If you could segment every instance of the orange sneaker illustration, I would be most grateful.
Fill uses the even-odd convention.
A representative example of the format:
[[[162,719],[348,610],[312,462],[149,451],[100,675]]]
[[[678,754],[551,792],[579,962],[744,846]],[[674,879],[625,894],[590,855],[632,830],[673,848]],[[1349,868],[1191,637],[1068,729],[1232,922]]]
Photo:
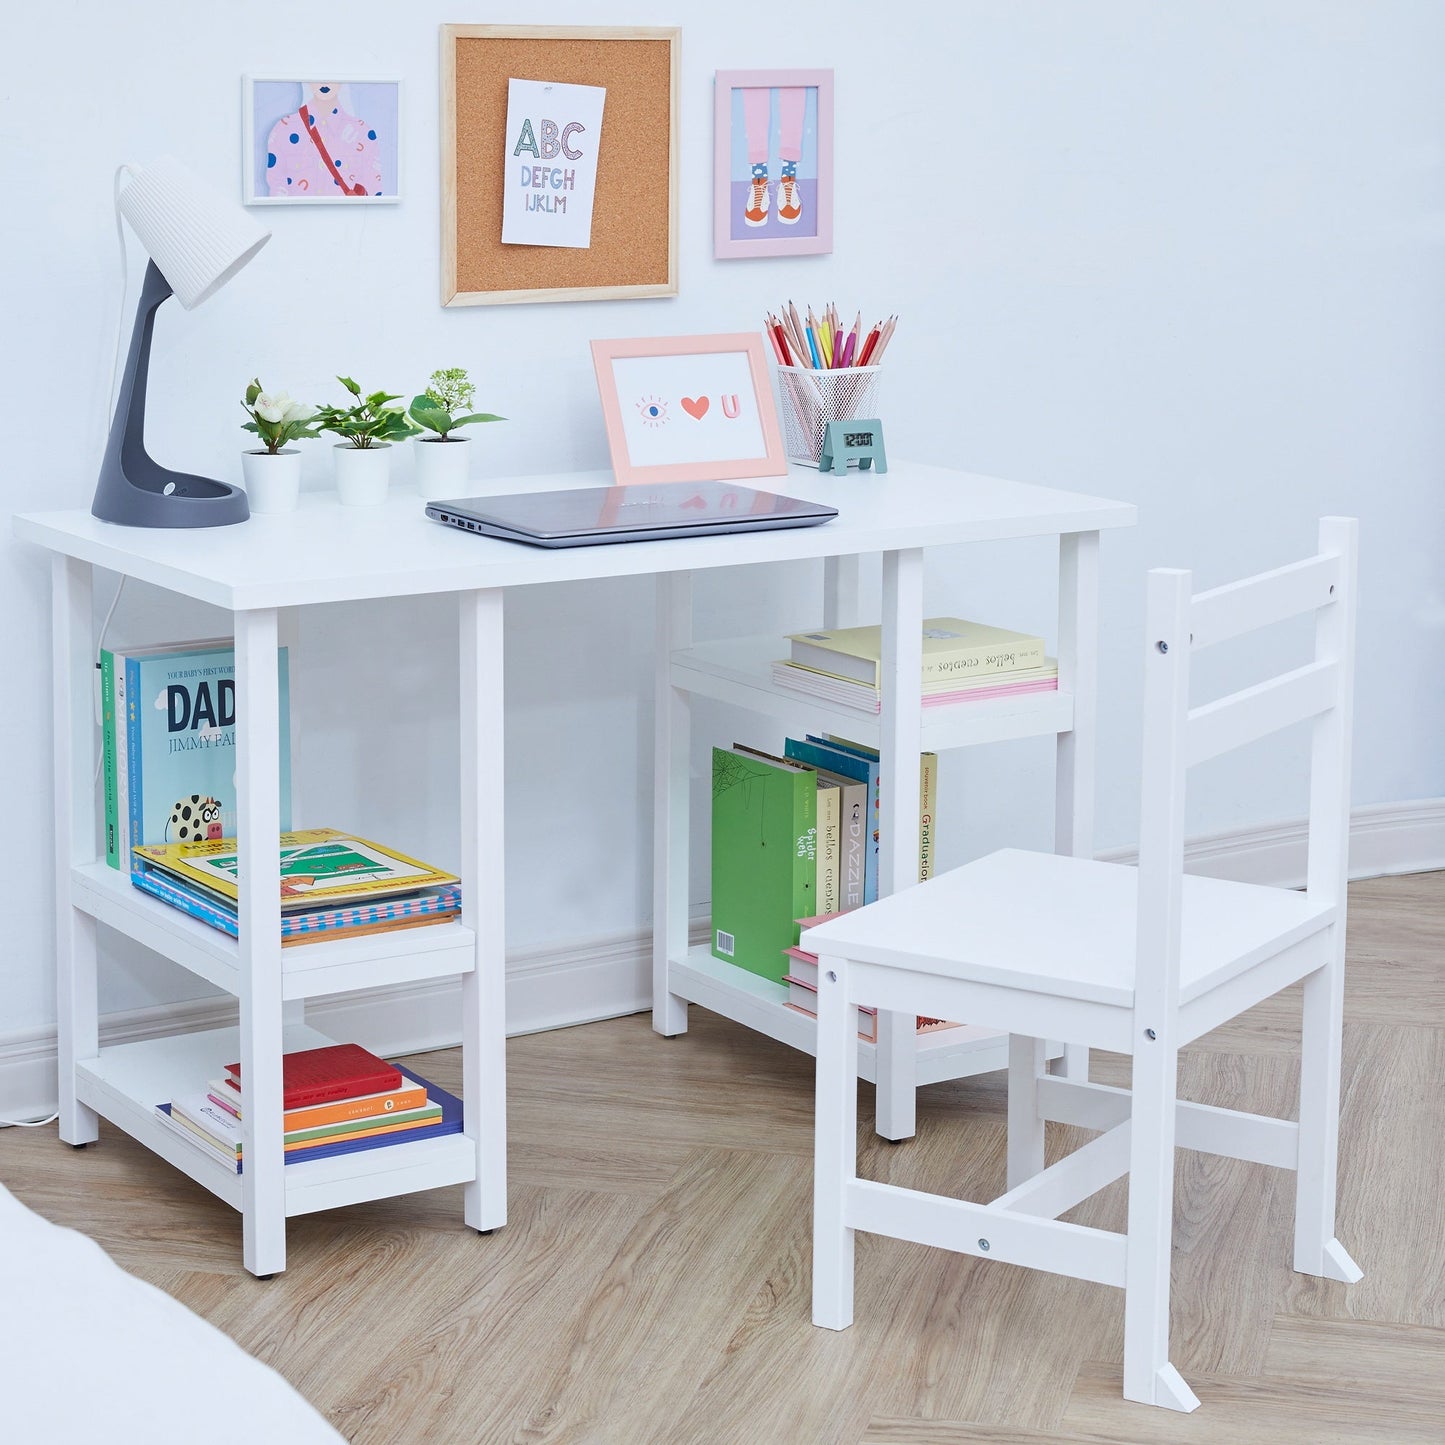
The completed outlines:
[[[745,224],[751,227],[760,227],[766,224],[770,207],[770,197],[768,179],[768,172],[766,164],[753,164],[752,169],[752,177],[748,190],[744,213]]]
[[[803,215],[803,198],[796,176],[796,163],[792,161],[784,161],[782,175],[778,183],[778,199],[777,218],[780,224],[795,225]]]

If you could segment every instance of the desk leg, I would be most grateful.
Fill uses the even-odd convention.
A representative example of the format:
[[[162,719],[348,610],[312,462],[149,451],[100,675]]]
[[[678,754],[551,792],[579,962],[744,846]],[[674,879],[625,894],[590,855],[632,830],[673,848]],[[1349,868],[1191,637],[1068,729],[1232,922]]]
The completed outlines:
[[[304,696],[298,685],[296,662],[299,653],[300,609],[294,607],[278,610],[278,645],[287,649],[289,702],[288,714],[290,770],[290,829],[308,826],[304,798],[305,785],[310,773],[301,754],[299,719],[306,712]],[[284,1000],[282,1006],[283,1029],[304,1025],[306,1006],[305,999]]]
[[[1074,695],[1073,729],[1057,739],[1055,852],[1080,857],[1093,857],[1098,659],[1098,532],[1085,532],[1060,536],[1058,656],[1059,688]],[[1088,1046],[1068,1043],[1057,1071],[1072,1079],[1087,1080],[1089,1069]]]
[[[921,703],[923,554],[920,548],[883,554],[882,687],[880,775],[882,825],[878,893],[883,897],[917,882],[919,873],[919,763],[922,717]],[[880,1011],[877,1022],[876,1087],[876,1132],[896,1141],[915,1134],[916,1030],[914,1014]]]
[[[687,1031],[687,1001],[668,991],[669,960],[684,960],[688,951],[691,705],[689,696],[671,685],[670,662],[672,651],[692,645],[692,589],[690,573],[680,572],[657,577],[655,664],[654,765],[653,1029],[666,1037]]]
[[[283,1013],[279,850],[278,618],[275,609],[235,613],[236,695],[236,759],[239,890],[240,1052],[246,1106],[243,1115],[243,1255],[245,1267],[255,1275],[268,1276],[286,1268],[286,1223],[282,1104]]]
[[[476,936],[474,968],[462,978],[464,1131],[476,1144],[477,1176],[464,1192],[464,1221],[475,1230],[488,1231],[506,1224],[506,1015],[503,652],[503,592],[497,588],[460,594],[460,773],[462,918]]]
[[[57,1007],[60,1139],[78,1146],[98,1139],[98,1120],[94,1111],[77,1100],[75,1068],[78,1061],[96,1058],[99,1050],[95,919],[73,907],[72,870],[77,863],[91,861],[96,855],[93,777],[95,769],[95,648],[92,619],[92,570],[89,564],[57,555],[52,557],[52,690],[54,745]]]

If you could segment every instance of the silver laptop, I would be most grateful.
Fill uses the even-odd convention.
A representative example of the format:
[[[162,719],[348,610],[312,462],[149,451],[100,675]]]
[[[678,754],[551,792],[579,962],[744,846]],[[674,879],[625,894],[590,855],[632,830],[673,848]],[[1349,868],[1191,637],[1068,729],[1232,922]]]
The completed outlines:
[[[577,489],[436,501],[426,504],[427,517],[464,530],[550,548],[568,547],[817,525],[838,516],[836,508],[727,482],[679,482]]]

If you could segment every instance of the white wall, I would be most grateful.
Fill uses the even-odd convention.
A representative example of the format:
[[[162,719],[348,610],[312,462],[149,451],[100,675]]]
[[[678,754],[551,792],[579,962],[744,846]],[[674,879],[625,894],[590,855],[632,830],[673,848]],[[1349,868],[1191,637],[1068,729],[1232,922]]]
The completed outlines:
[[[859,0],[608,6],[572,0],[509,16],[438,4],[245,5],[90,3],[25,7],[11,24],[0,124],[8,205],[1,236],[8,511],[88,505],[101,446],[119,289],[109,192],[114,164],[169,152],[238,190],[241,72],[324,68],[405,78],[407,197],[399,208],[266,210],[276,237],[256,261],[202,310],[163,312],[151,385],[150,440],[160,460],[239,478],[238,393],[253,374],[306,398],[336,398],[335,372],[405,393],[437,366],[466,364],[481,382],[480,403],[512,419],[478,435],[487,470],[500,474],[599,465],[607,458],[586,344],[592,336],[741,329],[787,296],[901,314],[882,403],[893,452],[1137,501],[1141,527],[1106,540],[1099,847],[1133,840],[1140,572],[1153,563],[1194,566],[1205,583],[1304,553],[1321,512],[1358,513],[1364,534],[1356,802],[1383,802],[1445,793],[1441,478],[1445,467],[1445,119],[1439,102],[1445,9],[1431,0],[1056,0],[976,0],[884,10]],[[683,23],[681,295],[662,302],[441,310],[438,296],[437,23],[480,18],[585,23]],[[514,945],[532,949],[646,926],[648,586],[623,581],[516,596],[509,604],[509,922]],[[311,622],[302,682],[310,819],[354,826],[445,861],[455,856],[452,613],[431,600],[406,608],[339,608]],[[718,67],[825,64],[837,67],[837,252],[826,259],[716,263],[710,258],[711,74]],[[1,754],[7,762],[0,868],[11,901],[0,965],[0,1039],[52,1021],[47,562],[0,531]],[[1047,838],[1050,749],[1023,743],[945,762],[944,865],[999,842]],[[1053,607],[1050,548],[1022,545],[932,558],[929,606],[1048,629]],[[1303,813],[1302,775],[1262,748],[1201,788],[1191,826],[1209,832]],[[816,568],[703,581],[703,631],[714,634],[810,625]],[[168,967],[129,954],[106,975],[106,1009],[181,997],[189,984]],[[156,598],[126,597],[116,636],[173,630]],[[306,455],[308,486],[327,485],[324,445]],[[715,731],[770,738],[749,721],[717,716]]]

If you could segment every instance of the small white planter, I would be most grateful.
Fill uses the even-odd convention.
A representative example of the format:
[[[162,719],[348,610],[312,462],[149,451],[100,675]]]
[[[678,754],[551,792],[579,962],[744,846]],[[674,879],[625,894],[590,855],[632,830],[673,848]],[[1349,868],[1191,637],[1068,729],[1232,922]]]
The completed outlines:
[[[413,448],[418,492],[425,499],[453,499],[470,495],[469,485],[471,440],[467,438],[419,439]]]
[[[297,509],[300,489],[300,453],[297,449],[283,449],[274,455],[264,450],[247,451],[242,454],[243,480],[250,511],[255,514],[288,512]]]
[[[335,477],[340,504],[355,506],[379,505],[385,501],[389,490],[390,470],[390,444],[383,443],[360,449],[344,442],[333,448]]]

